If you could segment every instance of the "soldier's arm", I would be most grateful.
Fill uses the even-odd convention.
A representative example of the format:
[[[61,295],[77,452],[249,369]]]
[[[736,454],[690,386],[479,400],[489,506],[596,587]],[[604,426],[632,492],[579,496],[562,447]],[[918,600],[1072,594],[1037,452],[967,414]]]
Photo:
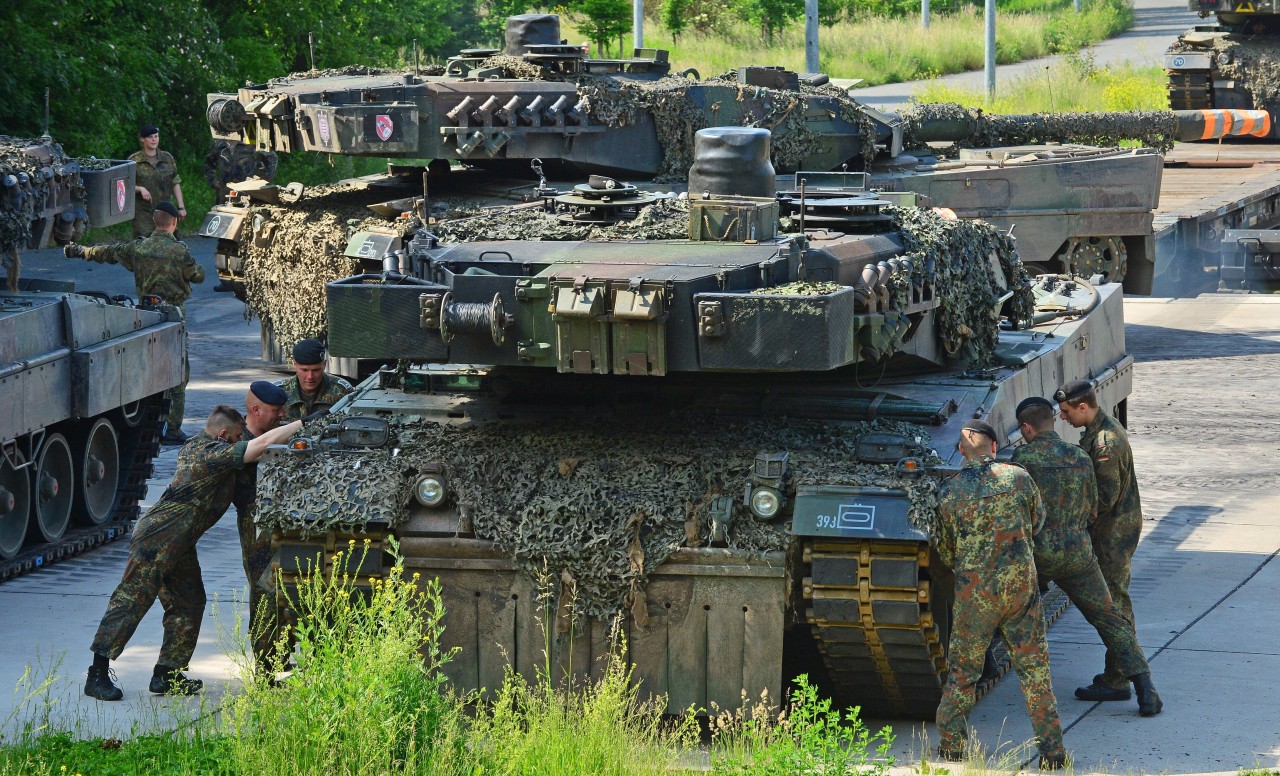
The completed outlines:
[[[1096,511],[1100,514],[1111,514],[1118,501],[1122,486],[1121,457],[1116,449],[1115,440],[1110,433],[1103,431],[1097,437],[1090,455],[1093,461],[1098,495]]]
[[[1028,475],[1026,480],[1030,487],[1029,494],[1033,531],[1033,535],[1039,534],[1043,528],[1046,518],[1046,511],[1043,499],[1037,486],[1032,478]]]
[[[263,169],[262,177],[268,181],[272,181],[278,166],[278,158],[274,151],[268,151],[264,152],[260,152],[260,159]]]
[[[283,443],[302,428],[302,422],[297,420],[267,432],[249,441],[244,456],[244,463],[251,463],[260,459],[269,446]]]
[[[219,155],[219,148],[215,145],[206,156],[204,162],[203,171],[204,177],[210,187],[216,190],[220,185],[217,172]]]
[[[120,242],[105,245],[84,247],[83,258],[103,264],[119,264],[132,272],[135,255],[135,242]]]
[[[1086,525],[1091,528],[1096,522],[1099,514],[1099,493],[1096,476],[1092,466],[1087,469],[1083,469],[1086,476],[1086,484],[1085,489],[1090,505],[1091,512]]]
[[[202,283],[205,278],[204,268],[197,262],[193,258],[188,251],[186,255],[186,262],[183,269],[183,275],[190,283]]]

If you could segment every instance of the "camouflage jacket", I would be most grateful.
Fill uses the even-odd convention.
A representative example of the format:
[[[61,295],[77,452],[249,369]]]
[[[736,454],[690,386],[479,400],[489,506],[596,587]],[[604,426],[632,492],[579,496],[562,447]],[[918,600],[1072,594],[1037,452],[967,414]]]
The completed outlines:
[[[297,375],[275,383],[287,393],[286,411],[283,422],[287,423],[323,409],[327,409],[353,390],[352,385],[343,378],[325,373],[314,397],[307,397],[301,392]]]
[[[1090,564],[1093,554],[1088,528],[1097,518],[1097,489],[1092,461],[1080,448],[1063,441],[1055,431],[1038,434],[1034,440],[1017,448],[1012,457],[1013,462],[1026,468],[1037,485],[1046,513],[1043,528],[1035,534],[1035,558],[1038,571],[1048,577],[1072,575],[1086,569]]]
[[[219,140],[215,142],[212,148],[205,158],[204,167],[204,176],[209,186],[215,189],[220,189],[227,184],[243,181],[255,176],[271,181],[279,161],[273,151],[257,151],[250,145]]]
[[[966,586],[965,577],[977,577],[983,584],[1003,590],[1020,589],[1029,577],[1034,580],[1033,537],[1044,523],[1044,510],[1039,493],[1030,475],[1019,466],[996,462],[987,456],[976,461],[969,461],[959,473],[944,483],[940,491],[938,528],[934,540],[939,556],[956,573],[956,591]]]
[[[186,245],[167,232],[156,230],[151,235],[133,241],[86,247],[84,258],[100,263],[117,263],[134,273],[138,296],[157,295],[169,303],[182,306],[191,294],[191,283],[204,282],[204,270],[192,257]]]
[[[1098,499],[1097,513],[1100,520],[1126,515],[1141,515],[1141,504],[1131,451],[1126,430],[1115,420],[1100,409],[1093,421],[1085,428],[1079,444],[1092,460],[1097,481]]]
[[[181,448],[178,455],[177,468],[171,483],[153,507],[139,520],[134,532],[135,538],[145,537],[154,529],[169,525],[175,520],[185,520],[193,538],[198,537],[221,518],[231,504],[235,482],[235,472],[245,465],[244,458],[248,442],[229,443],[210,436],[202,430]]]
[[[252,515],[256,504],[256,489],[258,465],[256,461],[245,465],[236,472],[232,503],[239,514],[247,514]],[[257,436],[246,426],[243,435],[243,441],[250,441]]]
[[[141,150],[128,157],[136,163],[136,185],[146,188],[150,193],[152,198],[149,203],[140,196],[135,194],[135,211],[153,212],[157,202],[173,200],[173,185],[181,183],[174,158],[170,153],[159,149],[154,159],[149,159]]]

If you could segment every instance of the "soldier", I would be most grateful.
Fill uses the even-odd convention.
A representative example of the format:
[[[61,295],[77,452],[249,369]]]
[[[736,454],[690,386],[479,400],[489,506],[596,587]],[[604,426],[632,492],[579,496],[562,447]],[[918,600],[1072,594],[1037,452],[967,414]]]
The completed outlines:
[[[249,625],[250,643],[257,667],[268,673],[274,665],[272,653],[280,635],[279,614],[275,604],[272,581],[268,575],[272,556],[270,533],[260,535],[254,522],[256,499],[257,463],[247,463],[236,475],[235,491],[232,502],[237,512],[237,523],[242,551],[242,559],[248,585]],[[246,395],[245,440],[252,440],[278,427],[283,417],[287,396],[279,386],[267,381],[254,381]]]
[[[298,342],[292,349],[295,376],[278,382],[288,396],[285,414],[285,420],[297,420],[329,408],[354,388],[343,378],[326,374],[324,370],[327,357],[324,344],[317,339],[305,339]]]
[[[164,638],[149,687],[151,692],[163,695],[199,692],[203,682],[186,677],[184,673],[196,646],[206,599],[196,549],[196,540],[224,514],[231,502],[235,482],[233,472],[259,459],[269,445],[284,442],[302,426],[298,422],[269,431],[251,441],[242,441],[245,421],[235,409],[221,404],[210,415],[203,430],[180,450],[174,479],[156,504],[138,521],[131,540],[128,559],[121,582],[114,591],[91,647],[94,656],[83,692],[89,697],[111,701],[123,698],[122,690],[113,681],[108,662],[118,658],[144,616],[158,596],[164,609]]]
[[[1023,468],[994,461],[997,434],[988,423],[972,419],[964,424],[958,448],[967,460],[964,469],[941,486],[936,546],[939,558],[955,572],[955,596],[949,652],[949,678],[935,717],[940,737],[939,757],[956,762],[964,757],[967,717],[975,702],[975,685],[982,673],[984,653],[994,634],[999,630],[1012,655],[1038,742],[1041,769],[1062,768],[1066,758],[1050,677],[1047,645],[1033,557],[1033,536],[1044,522],[1044,511],[1034,482]]]
[[[159,130],[155,124],[143,124],[139,131],[141,150],[131,155],[130,159],[136,163],[135,212],[133,223],[133,237],[144,237],[152,232],[152,213],[161,202],[173,202],[178,218],[186,217],[186,212],[180,178],[173,155],[159,149]]]
[[[1079,445],[1092,460],[1097,483],[1098,495],[1097,518],[1089,530],[1094,552],[1116,607],[1136,632],[1136,623],[1128,590],[1131,572],[1131,561],[1140,537],[1142,517],[1140,499],[1127,433],[1121,425],[1098,407],[1096,393],[1087,380],[1074,380],[1062,386],[1053,397],[1058,403],[1061,418],[1077,428],[1084,428]],[[1129,682],[1114,661],[1117,656],[1108,650],[1103,674],[1095,675],[1092,685],[1076,689],[1076,698],[1093,701],[1124,701],[1130,698]]]
[[[162,202],[156,206],[153,217],[154,229],[147,237],[133,241],[86,247],[73,243],[64,247],[64,256],[71,258],[84,258],[100,263],[117,263],[134,274],[138,297],[155,296],[177,307],[185,321],[185,302],[191,295],[191,283],[204,282],[204,270],[192,257],[186,245],[174,238],[179,211],[172,203]],[[184,376],[181,384],[170,389],[170,410],[163,442],[170,445],[184,444],[189,438],[181,429],[185,410],[185,389],[189,376],[189,363],[184,350],[183,363]]]
[[[1152,682],[1149,666],[1130,623],[1115,606],[1093,551],[1088,530],[1097,517],[1097,487],[1092,461],[1079,447],[1064,442],[1054,430],[1055,416],[1051,402],[1039,397],[1031,397],[1019,403],[1016,414],[1026,444],[1016,449],[1011,460],[1027,469],[1039,488],[1046,512],[1045,526],[1035,535],[1035,562],[1041,582],[1055,581],[1091,624],[1095,627],[1119,671],[1132,682],[1138,696],[1140,715],[1153,716],[1162,710],[1162,702]]]
[[[215,190],[217,202],[221,202],[226,196],[230,185],[256,176],[270,182],[273,178],[279,161],[273,151],[257,151],[251,145],[224,140],[216,140],[205,158],[204,175],[209,186]]]

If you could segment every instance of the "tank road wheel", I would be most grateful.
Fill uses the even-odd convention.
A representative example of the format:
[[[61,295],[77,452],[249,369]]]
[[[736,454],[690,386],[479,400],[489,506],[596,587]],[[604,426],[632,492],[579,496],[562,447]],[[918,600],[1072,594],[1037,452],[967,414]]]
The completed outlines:
[[[1081,239],[1071,239],[1067,252],[1067,272],[1086,278],[1098,274],[1103,275],[1108,282],[1122,282],[1127,271],[1127,250],[1121,238],[1115,237],[1090,237]]]
[[[105,418],[100,418],[94,422],[78,447],[77,464],[75,474],[75,511],[78,522],[90,525],[100,525],[111,519],[120,473],[120,455],[117,434],[110,421]],[[137,415],[140,421],[142,412],[140,407]]]
[[[143,400],[137,400],[121,406],[115,413],[121,421],[123,425],[129,428],[135,428],[141,423],[144,413],[144,405]]]
[[[24,468],[15,468],[25,463],[22,455],[13,449],[13,463],[8,456],[0,456],[0,559],[8,560],[16,556],[22,546],[26,536],[30,509],[30,483],[28,471]]]
[[[47,438],[37,458],[34,474],[34,518],[36,527],[45,541],[52,542],[59,540],[65,532],[69,522],[75,493],[71,449],[66,437],[61,434],[53,434]]]

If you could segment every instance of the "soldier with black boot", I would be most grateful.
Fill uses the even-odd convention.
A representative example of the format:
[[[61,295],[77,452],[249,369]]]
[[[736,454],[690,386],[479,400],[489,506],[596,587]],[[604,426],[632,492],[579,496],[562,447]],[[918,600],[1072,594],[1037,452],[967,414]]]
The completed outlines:
[[[1045,525],[1035,536],[1035,562],[1041,582],[1055,581],[1099,634],[1119,672],[1131,681],[1138,695],[1141,716],[1154,716],[1162,710],[1162,702],[1153,684],[1149,666],[1130,623],[1115,606],[1093,551],[1088,529],[1097,517],[1097,490],[1093,463],[1081,449],[1062,440],[1054,430],[1055,414],[1051,402],[1039,397],[1031,397],[1018,404],[1016,415],[1025,444],[1015,450],[1011,460],[1027,469],[1039,488],[1046,511]]]

